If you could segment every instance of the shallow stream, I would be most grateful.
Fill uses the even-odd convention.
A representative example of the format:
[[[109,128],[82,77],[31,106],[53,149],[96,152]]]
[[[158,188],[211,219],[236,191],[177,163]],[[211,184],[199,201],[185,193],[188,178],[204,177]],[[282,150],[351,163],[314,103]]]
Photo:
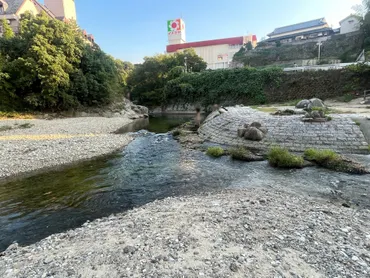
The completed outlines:
[[[279,170],[269,167],[266,162],[245,163],[231,160],[228,156],[218,159],[210,158],[200,151],[184,149],[170,135],[165,132],[188,120],[188,117],[168,117],[137,121],[129,127],[124,128],[119,132],[128,132],[144,128],[153,132],[142,130],[136,133],[137,138],[122,151],[110,156],[72,166],[59,171],[51,172],[2,184],[0,184],[0,252],[16,241],[22,245],[30,244],[55,233],[77,227],[87,221],[117,213],[164,197],[194,194],[227,188],[261,187],[282,189],[295,193],[327,198],[328,202],[338,200],[338,205],[344,203],[356,206],[370,208],[370,176],[357,176],[339,173],[313,167],[300,170]],[[357,158],[370,167],[370,157],[362,156]]]

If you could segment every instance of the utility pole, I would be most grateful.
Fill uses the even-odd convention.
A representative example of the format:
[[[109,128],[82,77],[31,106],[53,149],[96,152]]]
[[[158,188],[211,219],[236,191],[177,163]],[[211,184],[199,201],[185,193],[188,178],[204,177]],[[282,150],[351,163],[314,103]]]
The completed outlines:
[[[318,61],[320,61],[321,55],[321,50],[322,42],[319,42],[317,43],[318,47]]]

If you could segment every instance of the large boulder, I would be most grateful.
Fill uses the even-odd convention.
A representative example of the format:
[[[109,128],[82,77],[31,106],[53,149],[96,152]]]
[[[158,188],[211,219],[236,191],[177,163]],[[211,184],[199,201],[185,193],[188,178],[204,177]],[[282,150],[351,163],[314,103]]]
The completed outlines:
[[[326,107],[323,101],[317,98],[313,98],[309,100],[313,108],[314,107],[320,108],[324,108]]]
[[[299,109],[303,109],[307,108],[310,103],[310,100],[304,99],[297,103],[296,108]]]
[[[261,141],[265,136],[265,135],[262,131],[255,127],[250,127],[246,129],[244,136],[245,139],[255,141]]]
[[[245,131],[246,133],[246,128],[239,128],[238,131],[238,137],[244,137]]]

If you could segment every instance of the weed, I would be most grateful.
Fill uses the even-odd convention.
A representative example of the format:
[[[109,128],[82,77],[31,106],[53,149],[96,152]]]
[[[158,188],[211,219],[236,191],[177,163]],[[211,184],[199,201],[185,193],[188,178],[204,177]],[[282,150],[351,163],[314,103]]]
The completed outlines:
[[[281,168],[302,168],[304,163],[303,157],[292,154],[286,149],[279,147],[274,147],[272,148],[271,148],[268,154],[268,160],[271,166]]]
[[[207,155],[210,156],[215,157],[219,157],[223,156],[225,152],[223,151],[225,150],[220,147],[209,147],[206,152]]]
[[[228,150],[230,155],[232,159],[245,161],[249,159],[247,158],[250,157],[251,153],[249,150],[244,147],[236,147]]]

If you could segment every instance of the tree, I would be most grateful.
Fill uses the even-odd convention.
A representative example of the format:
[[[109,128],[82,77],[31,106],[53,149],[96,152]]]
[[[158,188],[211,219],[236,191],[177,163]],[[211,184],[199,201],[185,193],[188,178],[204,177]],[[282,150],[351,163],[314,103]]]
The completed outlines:
[[[19,107],[42,110],[61,110],[82,105],[103,105],[108,103],[123,94],[128,74],[134,68],[131,64],[116,60],[106,54],[96,45],[89,45],[83,38],[82,33],[75,22],[66,23],[49,17],[43,13],[35,16],[30,13],[26,13],[21,16],[19,33],[15,35],[8,33],[0,39],[0,92],[5,96],[0,99],[12,99],[13,107]]]
[[[253,49],[253,46],[251,42],[248,42],[246,45],[246,49],[249,51]]]
[[[14,37],[14,33],[12,29],[5,18],[3,18],[1,22],[1,26],[3,31],[2,30],[3,34],[2,37],[5,39],[9,39],[13,37]]]
[[[164,90],[165,85],[171,80],[179,77],[180,75],[185,74],[185,60],[186,62],[186,68],[192,72],[199,72],[205,70],[207,66],[205,61],[195,53],[194,49],[188,49],[183,51],[172,54],[161,54],[151,57],[145,57],[143,65],[137,65],[128,78],[128,84],[131,89],[133,99],[138,101],[139,103],[150,106],[167,106],[167,100],[166,93]]]

